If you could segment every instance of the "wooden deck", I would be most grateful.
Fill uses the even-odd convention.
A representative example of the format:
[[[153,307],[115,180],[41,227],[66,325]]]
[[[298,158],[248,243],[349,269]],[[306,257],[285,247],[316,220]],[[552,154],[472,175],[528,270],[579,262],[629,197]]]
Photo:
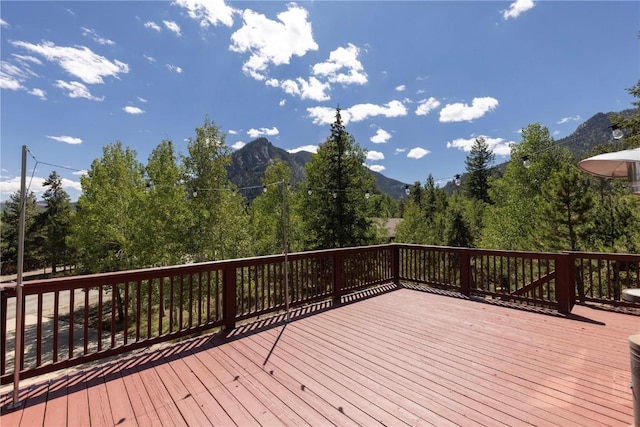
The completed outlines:
[[[506,307],[410,289],[397,289],[335,308],[323,304],[296,312],[288,324],[276,317],[240,326],[226,337],[214,336],[201,337],[103,364],[45,382],[36,383],[21,390],[22,407],[11,412],[5,409],[11,398],[10,389],[2,395],[2,427],[17,425],[194,425],[280,425],[347,426],[354,425],[515,426],[534,425],[627,426],[633,423],[628,336],[640,332],[640,316],[576,306],[569,317]]]

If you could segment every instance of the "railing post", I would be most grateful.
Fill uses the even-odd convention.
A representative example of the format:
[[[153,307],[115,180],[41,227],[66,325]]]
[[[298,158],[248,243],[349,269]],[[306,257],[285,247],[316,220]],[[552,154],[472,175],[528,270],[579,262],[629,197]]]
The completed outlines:
[[[343,252],[334,252],[332,259],[333,269],[333,305],[339,305],[341,302],[342,291],[343,269]]]
[[[459,253],[460,267],[460,292],[466,296],[470,296],[471,290],[470,258],[469,250],[465,248],[458,248]]]
[[[237,294],[236,283],[236,268],[234,264],[227,264],[223,270],[223,329],[228,331],[235,328],[236,310],[237,310],[236,303]]]
[[[558,312],[565,314],[569,314],[571,311],[573,304],[572,305],[574,282],[574,275],[572,257],[570,253],[560,253],[556,260],[556,296],[558,303]]]
[[[391,244],[391,265],[393,281],[396,286],[400,287],[400,247],[396,244]]]

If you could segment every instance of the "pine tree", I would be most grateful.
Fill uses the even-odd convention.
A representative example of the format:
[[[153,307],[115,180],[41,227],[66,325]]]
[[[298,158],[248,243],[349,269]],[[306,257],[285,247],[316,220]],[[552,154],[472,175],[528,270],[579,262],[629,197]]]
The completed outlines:
[[[589,215],[592,205],[592,199],[589,186],[584,184],[582,175],[573,164],[565,163],[560,170],[553,174],[544,189],[543,206],[544,219],[540,225],[545,237],[543,241],[547,248],[557,250],[570,250],[574,251],[585,248],[579,248],[584,241],[584,231],[589,219]]]
[[[46,205],[44,211],[40,213],[38,221],[43,229],[43,247],[44,257],[50,266],[52,273],[56,273],[58,265],[62,264],[66,267],[71,260],[70,250],[67,240],[71,230],[72,211],[69,194],[63,189],[61,177],[54,170],[44,182],[43,186],[48,187],[43,196]]]
[[[365,192],[373,190],[374,178],[364,165],[366,154],[347,131],[342,121],[339,106],[336,110],[335,122],[331,126],[331,134],[320,147],[310,163],[306,165],[307,181],[310,193],[304,200],[302,213],[307,231],[308,247],[318,249],[365,245],[374,241],[375,235],[371,219],[366,217],[366,203]]]
[[[476,139],[469,154],[465,160],[467,175],[465,182],[465,190],[467,197],[490,203],[489,190],[489,183],[490,169],[489,167],[494,160],[495,156],[482,136]]]
[[[11,193],[10,199],[5,202],[5,207],[2,212],[0,229],[1,233],[1,248],[2,268],[3,274],[6,272],[15,272],[17,267],[20,212],[20,192]],[[38,209],[35,194],[31,192],[27,194],[25,202],[25,220],[24,263],[23,269],[26,271],[41,267],[42,263],[41,247],[39,242],[41,234],[41,230],[37,223]]]

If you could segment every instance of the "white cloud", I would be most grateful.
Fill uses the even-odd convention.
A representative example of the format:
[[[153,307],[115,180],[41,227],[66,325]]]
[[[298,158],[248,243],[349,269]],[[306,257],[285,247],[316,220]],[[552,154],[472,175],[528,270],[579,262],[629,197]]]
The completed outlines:
[[[78,78],[88,84],[93,84],[104,83],[103,77],[113,77],[118,78],[119,74],[129,72],[129,65],[117,60],[111,61],[104,57],[95,53],[85,46],[71,47],[57,46],[53,43],[48,41],[44,41],[40,44],[33,44],[21,41],[11,41],[10,43],[16,46],[38,54],[50,61],[56,63],[70,74]]]
[[[368,151],[366,157],[367,160],[374,161],[384,160],[385,157],[383,153],[382,152],[374,151]]]
[[[232,135],[234,135],[238,134],[238,132],[234,130],[229,130],[228,133]]]
[[[330,89],[330,85],[327,83],[323,83],[314,77],[310,77],[308,82],[302,78],[298,78],[295,80],[285,80],[280,83],[280,86],[285,93],[297,96],[303,99],[309,99],[315,101],[325,101],[330,99],[330,97],[327,93]]]
[[[180,27],[176,22],[172,21],[163,20],[163,24],[164,24],[166,28],[174,33],[178,36],[181,36],[181,31]]]
[[[9,27],[9,24],[7,22],[0,18],[0,26],[3,27]]]
[[[47,135],[46,137],[54,140],[59,142],[63,142],[67,144],[75,145],[80,144],[82,143],[82,139],[74,137],[68,136],[51,136]]]
[[[148,55],[143,55],[145,59],[146,59],[151,63],[155,63],[156,61],[157,60],[153,57]]]
[[[267,86],[276,87],[280,87],[280,83],[278,79],[273,78],[265,80],[265,85]]]
[[[139,97],[137,97],[138,100],[143,103],[147,103],[148,102],[145,98]]]
[[[40,98],[42,100],[46,100],[46,92],[43,90],[38,88],[34,88],[30,90],[29,89],[28,93],[35,96]]]
[[[385,143],[391,138],[391,134],[386,131],[382,129],[378,129],[376,133],[377,134],[370,138],[370,141],[374,143]]]
[[[177,0],[173,3],[188,10],[189,17],[199,21],[201,27],[205,28],[211,25],[217,26],[220,23],[228,27],[233,26],[233,14],[238,12],[237,10],[225,4],[224,0]]]
[[[397,154],[395,155],[406,152],[407,149],[405,148],[396,148],[394,152],[394,154]]]
[[[367,165],[368,168],[373,171],[377,172],[381,172],[386,169],[383,165]]]
[[[405,116],[408,113],[406,107],[400,101],[394,100],[384,105],[366,104],[357,104],[347,109],[341,110],[341,114],[342,120],[345,125],[351,122],[358,122],[374,116],[395,117]],[[335,109],[328,107],[309,107],[307,111],[314,124],[324,125],[333,123],[335,120]]]
[[[575,115],[577,116],[569,117],[565,117],[558,121],[557,124],[564,124],[570,121],[578,121],[581,119],[580,115]]]
[[[80,27],[83,31],[82,35],[85,36],[89,35],[97,43],[103,45],[113,45],[116,43],[111,40],[100,36],[95,32],[95,30],[84,27]]]
[[[279,106],[284,106],[286,103],[286,99],[281,99],[279,102]]]
[[[315,64],[313,67],[313,75],[326,77],[329,82],[334,83],[339,83],[343,85],[354,84],[363,84],[367,83],[368,79],[361,63],[358,59],[360,50],[350,42],[346,48],[340,47],[330,53],[329,60],[325,62]],[[346,69],[345,73],[340,71]]]
[[[42,65],[42,61],[39,59],[33,56],[27,55],[21,55],[13,53],[12,52],[12,56],[18,60],[18,62],[20,62],[24,64],[29,63],[37,64],[38,65]]]
[[[26,88],[21,84],[28,78],[28,74],[22,69],[14,65],[4,61],[0,62],[0,89],[17,90],[21,90]]]
[[[404,91],[406,90],[406,86],[404,85],[400,85],[395,88],[396,91]]]
[[[137,107],[131,106],[126,106],[122,108],[122,110],[129,114],[134,115],[143,114],[145,111]]]
[[[234,150],[238,150],[242,148],[247,144],[242,141],[238,141],[233,144],[232,144],[231,148]]]
[[[103,101],[105,97],[97,97],[92,95],[86,86],[79,82],[65,82],[61,80],[57,80],[55,86],[59,88],[67,91],[66,95],[71,98],[83,98],[95,101]]]
[[[182,74],[183,73],[183,69],[181,67],[172,65],[171,64],[167,64],[166,67],[169,71],[174,72],[178,74]]]
[[[483,138],[491,151],[497,155],[504,156],[510,155],[511,151],[511,145],[516,143],[513,141],[508,141],[502,138],[493,138],[485,135],[481,135],[476,137],[472,137],[467,139],[463,138],[458,138],[446,143],[447,148],[455,148],[469,153],[474,143],[477,138]]]
[[[419,159],[429,154],[431,152],[428,150],[424,149],[420,147],[415,147],[417,148],[412,148],[407,154],[407,158]]]
[[[81,176],[89,174],[87,170],[80,170],[78,171],[73,171],[72,174],[77,176]]]
[[[20,191],[21,181],[20,176],[2,181],[0,181],[0,198],[7,199],[10,195]],[[29,190],[38,195],[44,193],[48,188],[44,186],[45,178],[35,176],[30,179],[30,183]],[[80,182],[75,181],[65,178],[61,178],[61,185],[65,190],[70,189],[78,191],[81,191],[81,186]]]
[[[433,97],[426,99],[422,99],[419,103],[418,107],[416,109],[415,114],[419,116],[427,115],[430,112],[440,106],[440,101]]]
[[[448,104],[440,110],[440,122],[451,122],[470,121],[481,117],[488,112],[495,110],[499,104],[497,99],[490,97],[484,97],[480,98],[473,98],[471,107],[467,104],[461,103]]]
[[[400,101],[394,100],[384,105],[366,104],[358,104],[351,107],[345,112],[348,117],[348,120],[355,122],[361,121],[367,118],[376,116],[393,117],[405,116],[408,113],[406,108]]]
[[[302,151],[304,151],[312,153],[317,153],[318,147],[317,145],[305,145],[296,148],[287,150],[287,152],[294,154],[295,153]]]
[[[247,135],[251,137],[252,138],[257,138],[263,136],[272,136],[277,135],[279,134],[279,130],[275,127],[271,128],[272,129],[262,127],[264,128],[255,129],[253,128],[248,131],[247,130]]]
[[[313,39],[311,24],[307,21],[308,15],[307,11],[293,3],[289,3],[287,10],[276,15],[279,21],[270,20],[263,15],[248,9],[243,12],[243,26],[231,35],[232,44],[228,48],[232,51],[239,53],[251,52],[251,56],[243,65],[243,71],[248,75],[257,80],[264,80],[270,63],[277,66],[289,63],[292,56],[303,57],[309,50],[318,50],[318,45]]]
[[[146,28],[152,29],[158,32],[162,32],[162,28],[156,23],[152,21],[149,21],[145,23],[144,26]]]
[[[508,9],[501,11],[504,19],[517,18],[521,14],[533,8],[535,5],[533,0],[516,0],[515,2],[511,3]]]

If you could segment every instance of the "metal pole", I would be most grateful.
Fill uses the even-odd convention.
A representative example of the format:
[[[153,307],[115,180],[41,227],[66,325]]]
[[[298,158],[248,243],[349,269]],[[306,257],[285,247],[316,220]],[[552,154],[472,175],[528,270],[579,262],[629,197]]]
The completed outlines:
[[[284,263],[284,274],[285,298],[286,320],[288,323],[289,319],[289,291],[288,268],[288,251],[287,228],[287,214],[286,195],[286,183],[284,179],[282,181],[282,210],[283,232],[283,241]]]
[[[22,321],[23,317],[23,294],[22,281],[24,261],[25,210],[26,210],[26,174],[27,146],[23,144],[22,149],[21,184],[20,195],[19,237],[18,242],[17,276],[16,285],[16,307],[15,330],[15,349],[13,401],[11,407],[18,407],[22,404],[18,401],[19,395],[19,390],[20,370],[22,363],[22,341],[23,325]]]

